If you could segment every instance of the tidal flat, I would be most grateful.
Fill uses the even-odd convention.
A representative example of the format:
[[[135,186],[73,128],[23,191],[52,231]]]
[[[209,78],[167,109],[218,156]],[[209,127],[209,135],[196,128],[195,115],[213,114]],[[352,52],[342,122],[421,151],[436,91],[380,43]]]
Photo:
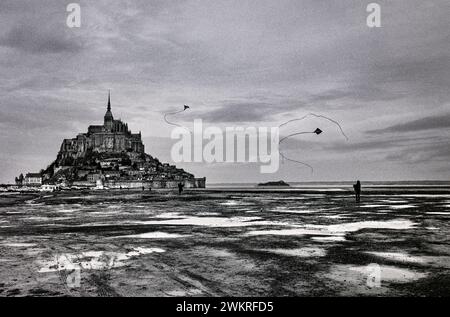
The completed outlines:
[[[232,189],[188,190],[181,195],[171,191],[72,191],[52,193],[0,193],[0,296],[450,296],[450,191],[413,189],[406,191],[380,188],[363,194],[361,203],[355,203],[351,191],[322,190],[318,191],[286,190],[236,190]]]

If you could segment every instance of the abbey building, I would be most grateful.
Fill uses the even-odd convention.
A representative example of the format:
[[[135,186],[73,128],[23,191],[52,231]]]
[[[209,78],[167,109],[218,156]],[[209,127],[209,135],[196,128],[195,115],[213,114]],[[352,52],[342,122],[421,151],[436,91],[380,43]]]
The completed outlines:
[[[108,95],[108,99],[107,110],[104,117],[104,121],[103,125],[92,125],[88,127],[88,133],[79,134],[76,138],[64,140],[61,146],[60,154],[64,158],[69,156],[75,158],[82,156],[86,151],[91,150],[98,152],[126,152],[145,153],[145,148],[141,138],[141,133],[134,134],[129,130],[128,125],[120,120],[115,120],[112,113],[110,95]]]

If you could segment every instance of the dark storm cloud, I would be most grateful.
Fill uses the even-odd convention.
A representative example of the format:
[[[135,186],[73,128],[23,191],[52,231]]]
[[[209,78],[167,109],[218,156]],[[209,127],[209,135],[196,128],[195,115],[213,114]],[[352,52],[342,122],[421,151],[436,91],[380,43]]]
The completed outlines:
[[[371,134],[390,133],[394,133],[415,132],[427,130],[434,130],[445,129],[450,128],[450,114],[445,114],[437,116],[431,116],[419,119],[404,123],[393,125],[385,128],[367,131]]]

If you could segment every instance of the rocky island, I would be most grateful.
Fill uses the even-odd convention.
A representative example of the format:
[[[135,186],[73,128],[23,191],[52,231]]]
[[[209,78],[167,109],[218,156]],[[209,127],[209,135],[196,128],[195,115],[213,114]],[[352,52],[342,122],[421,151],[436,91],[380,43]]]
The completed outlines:
[[[290,185],[282,180],[278,181],[272,181],[264,183],[260,183],[256,186],[261,187],[290,187]]]
[[[108,95],[107,111],[104,116],[103,125],[92,125],[88,127],[87,133],[81,133],[71,139],[64,139],[56,158],[47,168],[39,173],[29,173],[24,177],[22,173],[16,180],[16,185],[23,186],[38,186],[48,190],[53,190],[59,188],[87,188],[94,187],[100,189],[111,188],[176,188],[180,182],[187,188],[205,188],[206,178],[195,178],[194,175],[167,163],[161,163],[157,158],[145,153],[145,147],[142,141],[141,132],[133,133],[128,129],[128,124],[120,120],[115,120],[112,113],[110,95]]]

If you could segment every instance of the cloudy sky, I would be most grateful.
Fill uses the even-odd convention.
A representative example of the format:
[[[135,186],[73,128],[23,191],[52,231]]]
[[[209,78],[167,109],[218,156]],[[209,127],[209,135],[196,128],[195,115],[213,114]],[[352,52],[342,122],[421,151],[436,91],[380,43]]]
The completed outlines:
[[[251,182],[276,179],[291,181],[328,180],[379,180],[450,179],[450,2],[446,0],[422,1],[410,0],[380,1],[382,28],[368,28],[366,22],[368,0],[205,0],[201,1],[159,0],[81,1],[81,28],[67,28],[66,23],[68,1],[36,1],[0,0],[0,182],[10,182],[21,172],[33,172],[45,167],[55,158],[63,139],[86,131],[88,125],[102,123],[106,105],[107,91],[111,88],[113,115],[127,122],[134,132],[141,131],[147,152],[167,162],[171,162],[170,149],[175,141],[170,139],[172,127],[162,119],[165,112],[178,110],[184,104],[190,105],[190,110],[171,119],[187,126],[196,118],[203,119],[205,125],[224,126],[275,126],[311,112],[328,116],[339,122],[349,137],[348,142],[330,122],[312,118],[286,127],[282,135],[319,127],[325,132],[320,136],[308,135],[290,139],[285,145],[285,154],[314,166],[314,173],[295,163],[284,162],[276,175],[260,174],[258,164],[222,164],[184,163],[179,165],[199,176],[206,176],[209,182]]]

